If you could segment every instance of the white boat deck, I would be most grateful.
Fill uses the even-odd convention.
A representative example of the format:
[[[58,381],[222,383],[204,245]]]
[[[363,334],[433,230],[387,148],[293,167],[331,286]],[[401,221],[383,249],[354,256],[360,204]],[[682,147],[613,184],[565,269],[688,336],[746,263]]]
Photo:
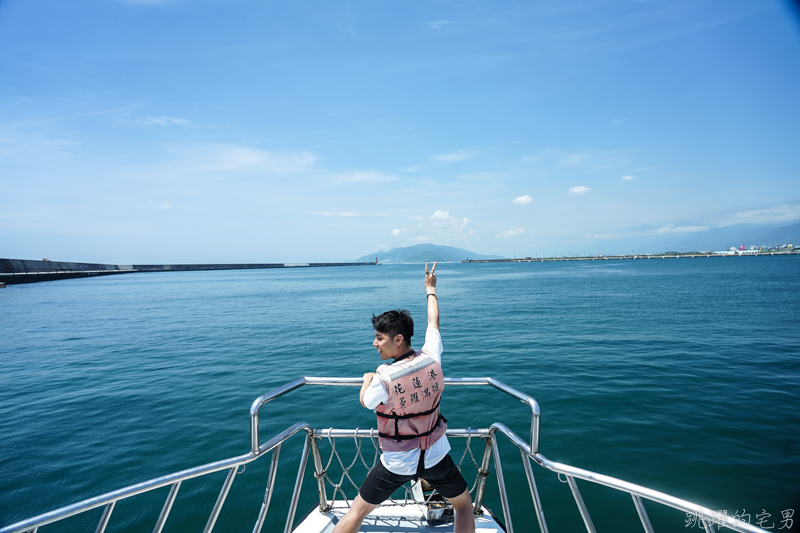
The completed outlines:
[[[375,509],[364,521],[359,531],[364,532],[396,533],[421,532],[444,533],[453,531],[453,524],[452,520],[444,522],[429,522],[426,518],[425,504],[410,503],[404,506],[394,505],[382,505]],[[337,501],[331,511],[322,514],[316,507],[294,530],[295,533],[331,533],[335,525],[348,509],[345,503]],[[484,512],[482,516],[476,517],[476,533],[504,533],[503,529],[492,517],[489,511],[484,507]]]

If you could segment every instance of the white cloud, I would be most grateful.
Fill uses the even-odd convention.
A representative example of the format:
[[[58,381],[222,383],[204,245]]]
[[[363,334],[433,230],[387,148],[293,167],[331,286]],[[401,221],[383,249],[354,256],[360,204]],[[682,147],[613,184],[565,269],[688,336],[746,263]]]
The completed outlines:
[[[442,153],[431,155],[430,158],[439,163],[448,164],[465,161],[471,159],[476,155],[474,151],[460,150],[459,151],[448,153]]]
[[[652,231],[651,233],[661,234],[678,233],[687,233],[700,232],[709,230],[709,226],[687,226],[677,227],[671,224],[669,224],[657,229]]]
[[[278,153],[247,147],[232,145],[199,145],[197,146],[188,146],[168,147],[167,149],[175,154],[195,161],[200,164],[202,170],[207,171],[227,172],[236,171],[261,171],[281,173],[291,173],[307,169],[316,161],[317,156],[310,152]]]
[[[174,117],[164,116],[149,116],[141,123],[144,125],[158,125],[162,126],[175,125],[190,125],[191,121],[184,119]]]
[[[354,212],[341,211],[337,212],[332,212],[327,211],[319,213],[326,216],[332,216],[353,217],[362,216],[360,213]]]
[[[752,210],[736,213],[735,216],[737,222],[741,222],[760,223],[778,221],[776,222],[794,220],[800,218],[800,205],[796,204],[785,204],[773,208]]]
[[[630,175],[624,175],[626,176],[622,176],[621,179],[623,181],[629,181],[634,179],[634,176]]]
[[[512,203],[522,205],[532,203],[533,201],[532,197],[528,195],[524,195],[516,197],[512,201]]]
[[[590,188],[585,186],[574,186],[569,189],[569,193],[576,194],[582,194],[590,190]]]
[[[424,234],[424,238],[430,240],[431,237],[442,240],[457,239],[467,238],[475,233],[470,229],[471,223],[471,219],[451,216],[448,211],[437,210],[431,216],[420,221],[418,226]],[[422,236],[416,238],[421,241]]]
[[[612,127],[619,127],[623,125],[626,121],[627,120],[623,119],[616,118],[610,120],[609,123]]]
[[[397,237],[401,236],[404,232],[408,232],[409,230],[409,228],[405,228],[405,227],[402,229],[395,229],[391,231],[392,235],[396,237]]]
[[[519,228],[521,229],[511,230],[499,233],[495,235],[495,238],[508,237],[512,237],[524,234],[526,230]]]
[[[426,24],[429,29],[433,29],[434,30],[449,24],[452,24],[452,21],[445,19],[440,19],[442,20],[430,21],[426,23]]]

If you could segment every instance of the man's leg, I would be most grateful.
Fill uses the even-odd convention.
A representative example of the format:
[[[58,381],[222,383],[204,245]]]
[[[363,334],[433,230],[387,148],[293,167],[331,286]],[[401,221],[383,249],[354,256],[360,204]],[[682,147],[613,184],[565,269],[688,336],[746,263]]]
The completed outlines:
[[[475,529],[475,521],[471,499],[468,489],[461,494],[453,498],[447,498],[453,507],[455,512],[454,533],[474,533]]]
[[[365,517],[373,510],[377,507],[377,505],[368,503],[362,499],[360,495],[357,495],[352,505],[348,511],[336,525],[334,529],[334,533],[354,533],[358,531]],[[467,492],[467,499],[469,499],[469,495]],[[474,523],[473,530],[474,532]]]

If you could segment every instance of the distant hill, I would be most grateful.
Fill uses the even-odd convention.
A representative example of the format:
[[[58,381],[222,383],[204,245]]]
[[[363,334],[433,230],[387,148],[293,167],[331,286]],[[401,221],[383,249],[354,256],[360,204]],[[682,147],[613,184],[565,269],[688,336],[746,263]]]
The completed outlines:
[[[484,255],[469,251],[465,249],[451,246],[442,246],[429,243],[405,247],[393,248],[387,251],[381,251],[371,254],[366,255],[355,260],[357,262],[374,261],[376,257],[379,262],[386,263],[400,263],[439,262],[459,262],[465,259],[502,259],[502,256]]]
[[[788,244],[793,243],[796,247],[800,241],[800,223],[789,226],[780,227],[776,230],[762,236],[756,241],[760,241],[760,244],[767,246],[775,246],[783,244]]]
[[[787,226],[741,224],[719,228],[714,228],[704,232],[700,232],[668,246],[663,249],[678,250],[723,250],[744,245],[748,248],[752,246],[773,246],[791,243],[796,245],[800,240],[800,223]]]

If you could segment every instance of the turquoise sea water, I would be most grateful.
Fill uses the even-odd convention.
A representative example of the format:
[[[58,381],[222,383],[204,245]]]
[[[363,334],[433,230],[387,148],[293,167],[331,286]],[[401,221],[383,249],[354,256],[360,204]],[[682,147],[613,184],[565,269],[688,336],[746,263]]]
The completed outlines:
[[[800,508],[800,257],[777,257],[499,264],[440,264],[437,270],[445,371],[449,376],[492,376],[537,398],[542,410],[540,449],[547,457],[668,492],[715,509],[749,514],[752,523],[768,512],[765,524],[788,530],[781,511]],[[372,345],[371,315],[395,307],[409,308],[418,323],[414,346],[423,344],[425,309],[422,265],[138,274],[10,286],[0,292],[0,526],[104,492],[188,467],[245,453],[249,450],[248,408],[255,397],[302,375],[359,376],[379,364]],[[357,389],[307,387],[265,406],[261,423],[262,441],[299,420],[321,427],[374,427],[374,415],[357,404]],[[530,415],[523,406],[490,389],[449,387],[442,408],[452,427],[483,426],[501,420],[527,440]],[[216,531],[250,531],[263,495],[269,459],[260,459],[237,477]],[[209,482],[185,482],[165,531],[202,530],[224,479],[223,472]],[[598,531],[638,530],[636,513],[629,496],[579,482]],[[534,466],[550,531],[579,531],[582,525],[569,489],[552,474]],[[501,438],[501,452],[517,531],[538,531],[518,452]],[[108,531],[151,531],[167,489],[117,504]],[[282,528],[302,444],[298,435],[282,449],[278,486],[265,531]],[[683,513],[647,503],[656,531],[688,531]],[[95,526],[99,510],[40,531],[86,530]],[[316,495],[309,465],[298,517],[313,505]],[[501,512],[496,481],[491,477],[486,502],[496,512]],[[459,459],[464,441],[452,440]],[[478,455],[483,445],[473,442],[472,449]]]

